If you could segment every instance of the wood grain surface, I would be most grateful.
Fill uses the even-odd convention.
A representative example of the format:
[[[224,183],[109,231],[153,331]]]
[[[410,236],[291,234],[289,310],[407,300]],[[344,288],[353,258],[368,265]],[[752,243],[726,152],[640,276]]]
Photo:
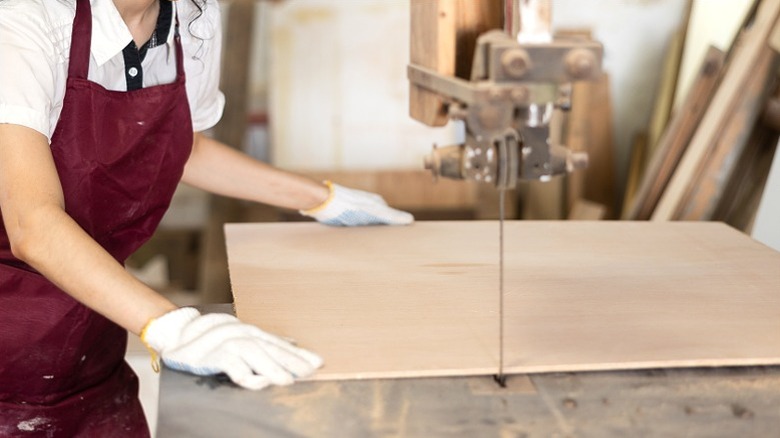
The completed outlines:
[[[567,175],[568,185],[567,190],[568,208],[578,199],[584,199],[604,205],[607,209],[605,217],[609,219],[614,218],[619,212],[616,208],[616,192],[617,188],[615,178],[613,127],[613,113],[610,94],[610,77],[603,73],[599,78],[593,81],[581,81],[573,83],[572,108],[568,118],[567,133],[563,143],[572,150],[578,152],[583,151],[588,153],[589,163],[587,169],[577,169]]]
[[[689,92],[664,132],[648,165],[644,172],[636,194],[630,203],[628,212],[622,218],[636,220],[645,220],[650,219],[656,206],[659,201],[700,122],[715,91],[723,70],[725,59],[725,53],[711,45],[707,51]]]
[[[780,57],[776,52],[768,47],[764,47],[754,64],[751,79],[742,89],[730,117],[725,120],[719,136],[712,144],[708,156],[703,160],[685,194],[681,199],[674,217],[677,220],[711,220],[719,202],[728,188],[728,180],[743,170],[736,167],[739,160],[749,148],[748,144],[756,129],[763,129],[762,125],[756,126],[766,105],[772,90],[776,89],[776,78]]]
[[[506,279],[505,287],[506,371],[510,373],[700,366],[780,364],[780,254],[720,223],[511,221],[506,224]],[[498,224],[494,221],[468,222],[419,222],[407,227],[330,228],[314,224],[231,224],[226,227],[231,278],[238,316],[269,331],[292,339],[324,356],[325,366],[314,379],[336,379],[495,374],[498,364]]]
[[[445,75],[469,79],[477,36],[489,30],[503,27],[502,3],[466,0],[411,0],[411,7],[410,63],[424,67]],[[448,120],[444,97],[416,85],[410,83],[410,117],[430,126],[444,126]]]
[[[776,22],[780,13],[780,0],[766,0],[759,3],[758,10],[750,27],[743,32],[741,40],[727,60],[728,65],[727,70],[683,156],[669,182],[652,215],[652,220],[673,220],[689,187],[693,184],[699,168],[707,159],[714,144],[719,138],[727,121],[733,117],[736,106],[746,87],[754,78],[756,63],[767,44],[768,37]]]

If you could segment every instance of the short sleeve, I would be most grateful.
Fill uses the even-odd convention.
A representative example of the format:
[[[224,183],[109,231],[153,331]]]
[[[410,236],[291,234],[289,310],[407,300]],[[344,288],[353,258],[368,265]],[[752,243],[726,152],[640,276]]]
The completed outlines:
[[[224,94],[219,90],[222,37],[222,27],[219,6],[216,0],[209,0],[200,5],[200,10],[190,1],[177,3],[179,10],[179,18],[182,23],[180,31],[185,58],[185,68],[188,99],[192,116],[193,128],[196,132],[207,130],[217,124],[223,113],[225,102]]]
[[[18,124],[31,128],[51,138],[50,115],[55,94],[55,72],[57,61],[57,55],[52,38],[55,31],[46,23],[45,14],[39,2],[27,0],[0,2],[0,85],[0,123]]]

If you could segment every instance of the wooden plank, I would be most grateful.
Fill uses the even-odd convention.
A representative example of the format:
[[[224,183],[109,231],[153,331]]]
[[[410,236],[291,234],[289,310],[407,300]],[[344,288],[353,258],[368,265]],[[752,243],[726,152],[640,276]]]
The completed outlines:
[[[595,222],[524,224],[507,228],[506,240],[518,244],[510,245],[505,259],[511,267],[505,274],[507,317],[505,321],[507,369],[537,372],[656,367],[739,365],[755,362],[780,363],[780,293],[780,256],[733,229],[718,223]]]
[[[759,128],[754,131],[744,150],[735,166],[735,170],[726,184],[717,206],[711,219],[726,223],[749,234],[757,214],[762,195],[765,191],[765,187],[775,152],[778,135],[776,132]]]
[[[737,164],[745,149],[768,99],[771,87],[775,85],[776,73],[780,58],[777,53],[766,46],[754,64],[750,81],[743,87],[730,116],[724,123],[719,136],[709,149],[680,202],[673,218],[684,220],[711,220],[713,215],[734,172],[739,170]]]
[[[311,348],[323,355],[328,364],[318,378],[362,378],[410,375],[410,370],[417,375],[460,375],[464,368],[483,375],[495,372],[498,349],[496,309],[498,305],[498,224],[493,221],[476,221],[473,227],[462,227],[463,222],[418,223],[411,227],[377,227],[366,229],[335,229],[309,224],[227,225],[230,269],[238,317],[281,335],[293,337],[301,346]],[[477,245],[469,238],[486,238]]]
[[[567,193],[569,206],[573,205],[574,201],[581,198],[607,206],[607,218],[613,218],[616,213],[616,188],[614,154],[612,112],[609,77],[605,74],[596,80],[587,82],[583,81],[573,84],[572,109],[568,119],[564,144],[574,151],[587,151],[589,155],[589,165],[587,169],[573,171],[568,177]]]
[[[697,0],[692,2],[686,34],[685,45],[679,74],[674,106],[675,110],[679,109],[682,103],[682,99],[689,94],[701,60],[711,45],[728,53],[734,45],[735,38],[746,25],[754,14],[760,0],[738,0],[723,2],[718,2]]]
[[[622,204],[622,212],[621,217],[625,217],[629,214],[630,207],[634,202],[639,186],[642,175],[644,172],[645,163],[649,154],[648,134],[644,132],[640,132],[634,135],[634,140],[632,145],[626,182]]]
[[[646,156],[646,160],[643,160],[642,168],[645,168],[655,152],[660,139],[670,119],[674,98],[685,39],[686,18],[683,22],[683,26],[672,37],[664,59],[661,81],[657,92],[650,121],[648,128],[648,136],[647,140],[648,150]]]
[[[643,177],[636,194],[624,219],[641,220],[646,220],[650,218],[669,181],[703,116],[714,93],[722,73],[725,56],[724,52],[711,46],[706,54],[690,91],[683,102],[681,107],[677,110],[659,142],[657,150],[644,173]]]
[[[653,220],[669,220],[673,218],[683,196],[709,149],[715,142],[725,122],[731,116],[735,105],[745,85],[750,82],[755,64],[766,45],[768,36],[776,21],[780,10],[780,0],[764,0],[760,4],[750,28],[745,33],[744,43],[741,43],[729,60],[729,68],[702,121],[674,174],[666,190],[653,214]]]
[[[443,74],[469,79],[476,41],[479,34],[491,29],[502,28],[503,22],[502,2],[493,1],[451,0],[411,0],[411,23],[410,60],[412,64],[428,68]],[[430,126],[444,126],[448,121],[443,97],[410,83],[410,116],[415,119]]]
[[[411,9],[410,62],[446,75],[455,75],[455,37],[456,15],[455,10],[458,0],[412,0]],[[416,120],[430,126],[444,126],[448,120],[443,99],[434,93],[410,83],[410,116]]]
[[[505,294],[506,368],[509,373],[723,365],[780,364],[780,275],[780,254],[720,223],[701,223],[509,221],[505,229],[507,245]],[[494,374],[498,364],[498,253],[495,221],[419,222],[412,226],[334,229],[310,224],[239,224],[227,226],[230,269],[238,316],[322,354],[326,364],[314,379],[331,379]]]
[[[455,75],[464,79],[470,79],[477,37],[490,30],[503,28],[504,22],[503,1],[486,1],[458,0],[455,38],[456,42],[455,69]]]

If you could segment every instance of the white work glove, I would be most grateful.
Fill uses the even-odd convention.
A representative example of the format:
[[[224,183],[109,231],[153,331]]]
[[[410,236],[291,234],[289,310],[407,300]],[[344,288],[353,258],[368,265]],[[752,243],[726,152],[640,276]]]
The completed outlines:
[[[373,193],[343,187],[328,181],[324,181],[331,191],[327,200],[321,205],[309,210],[300,210],[301,214],[315,219],[320,223],[333,226],[391,225],[408,225],[414,222],[413,216],[406,212],[389,207],[381,196]]]
[[[210,375],[224,373],[236,384],[248,389],[259,390],[271,384],[280,385],[291,385],[296,378],[309,376],[322,365],[322,359],[313,353],[294,346],[279,338],[267,333],[252,325],[243,323],[231,315],[218,313],[202,315],[197,309],[185,307],[170,312],[150,321],[141,333],[141,338],[149,348],[157,352],[165,365],[173,369],[200,375]]]

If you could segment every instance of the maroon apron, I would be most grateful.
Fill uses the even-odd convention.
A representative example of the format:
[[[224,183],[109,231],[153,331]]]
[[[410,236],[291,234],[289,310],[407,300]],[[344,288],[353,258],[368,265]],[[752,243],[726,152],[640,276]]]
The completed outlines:
[[[89,0],[78,0],[73,30],[67,85],[61,116],[52,138],[51,149],[62,186],[67,213],[106,250],[121,263],[151,236],[168,206],[191,150],[193,132],[185,85],[182,49],[177,27],[175,40],[177,76],[174,83],[125,92],[111,91],[88,80],[92,20]],[[121,437],[148,436],[148,430],[137,395],[138,385],[136,376],[124,361],[127,335],[125,330],[76,301],[11,254],[7,234],[0,221],[0,436],[80,436]]]

